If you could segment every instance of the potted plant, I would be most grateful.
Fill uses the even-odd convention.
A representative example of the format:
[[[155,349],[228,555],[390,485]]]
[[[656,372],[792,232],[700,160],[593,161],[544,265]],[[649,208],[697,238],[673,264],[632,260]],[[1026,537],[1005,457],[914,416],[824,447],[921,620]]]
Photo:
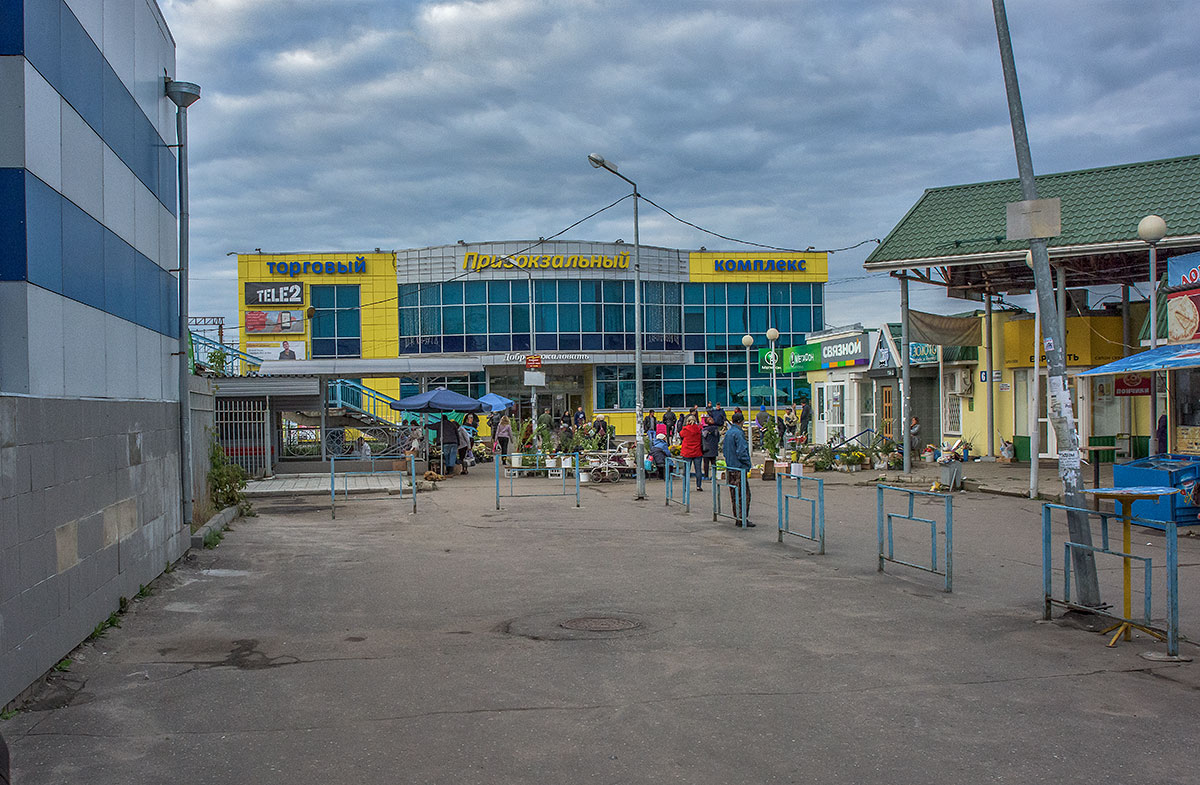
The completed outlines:
[[[775,418],[771,417],[764,428],[762,435],[762,444],[767,454],[763,464],[762,475],[762,480],[773,480],[775,476],[775,457],[780,444],[780,441]]]

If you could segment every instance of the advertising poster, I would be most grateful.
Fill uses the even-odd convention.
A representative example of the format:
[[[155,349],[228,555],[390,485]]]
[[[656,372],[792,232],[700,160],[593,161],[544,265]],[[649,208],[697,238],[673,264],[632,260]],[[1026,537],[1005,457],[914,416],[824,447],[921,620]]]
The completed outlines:
[[[1142,374],[1131,373],[1127,374],[1120,374],[1115,377],[1114,390],[1115,395],[1119,397],[1134,396],[1149,396],[1151,389],[1151,378],[1149,374]]]
[[[244,286],[246,306],[267,306],[276,305],[303,304],[303,285],[299,283],[273,283],[247,282]]]
[[[297,339],[271,342],[246,342],[246,353],[264,360],[278,360],[291,359],[302,360],[307,359],[305,341]]]
[[[1200,339],[1200,290],[1194,289],[1169,295],[1167,306],[1168,314],[1168,343],[1180,343],[1189,342]]]
[[[1200,284],[1200,251],[1168,258],[1168,273],[1167,286],[1172,287],[1195,285]]]
[[[304,312],[300,310],[289,310],[279,311],[274,310],[270,311],[245,311],[245,329],[248,334],[281,333],[303,333],[305,329]]]

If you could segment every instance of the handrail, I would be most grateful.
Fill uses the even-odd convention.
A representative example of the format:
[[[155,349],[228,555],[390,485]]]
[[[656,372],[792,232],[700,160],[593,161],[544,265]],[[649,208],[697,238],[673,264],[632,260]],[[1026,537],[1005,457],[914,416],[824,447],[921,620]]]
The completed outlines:
[[[390,406],[396,399],[359,383],[348,379],[337,379],[330,382],[327,395],[327,405],[332,408],[343,408],[352,410],[379,420],[391,423],[406,422],[413,418],[405,418],[402,413]]]
[[[194,363],[202,365],[223,376],[245,376],[258,371],[264,361],[260,358],[246,353],[193,332],[189,332]],[[210,359],[220,360],[219,367],[213,367],[210,363]]]
[[[876,434],[875,429],[867,428],[852,436],[845,439],[832,447],[832,449],[836,450],[848,444],[853,441],[855,441],[865,434]],[[860,440],[859,443],[860,446],[871,446],[869,445],[864,445]]]

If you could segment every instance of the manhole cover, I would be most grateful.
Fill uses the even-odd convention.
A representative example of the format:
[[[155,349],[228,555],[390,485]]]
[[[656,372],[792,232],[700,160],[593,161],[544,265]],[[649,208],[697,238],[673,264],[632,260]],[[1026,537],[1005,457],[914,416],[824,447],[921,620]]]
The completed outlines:
[[[570,619],[561,623],[561,627],[572,630],[594,632],[617,632],[635,629],[641,626],[637,621],[615,617],[598,617],[590,616]]]

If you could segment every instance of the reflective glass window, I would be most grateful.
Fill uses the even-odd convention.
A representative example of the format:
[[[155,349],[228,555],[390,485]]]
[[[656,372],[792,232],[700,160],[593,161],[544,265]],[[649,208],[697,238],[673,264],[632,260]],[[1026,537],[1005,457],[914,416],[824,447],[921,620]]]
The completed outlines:
[[[478,305],[470,305],[465,308],[465,320],[466,332],[469,334],[487,334],[487,310],[486,306]]]
[[[312,297],[312,303],[315,308],[334,307],[333,294],[329,286],[314,286],[310,286]],[[417,306],[419,302],[419,284],[400,284],[399,289],[399,306]],[[323,301],[318,301],[319,295]],[[320,289],[320,295],[317,294]]]
[[[486,304],[487,295],[486,282],[482,281],[469,281],[464,283],[464,303],[470,305]]]
[[[603,349],[603,341],[602,334],[596,333],[584,333],[581,337],[583,350],[592,351],[598,351]]]
[[[529,279],[523,280],[510,281],[511,299],[513,303],[529,303]]]
[[[625,299],[624,292],[624,284],[620,281],[604,281],[603,286],[604,302],[609,303],[623,303]]]
[[[414,337],[419,335],[419,318],[418,309],[414,308],[402,308],[399,312],[399,333],[401,337]],[[312,328],[314,336],[332,334],[318,331],[317,317],[314,317]]]
[[[785,305],[790,304],[790,285],[787,283],[770,283],[770,291],[771,303],[774,305]]]
[[[463,300],[463,286],[462,282],[455,281],[442,284],[442,304],[449,305],[462,304]]]
[[[792,330],[796,332],[805,333],[815,330],[812,323],[812,309],[807,306],[792,306]]]
[[[422,306],[437,305],[441,304],[441,285],[421,284],[419,294],[420,303]]]
[[[740,307],[730,306],[727,312],[728,318],[727,333],[734,334],[739,337],[747,332],[746,310],[744,306]]]
[[[749,331],[757,336],[764,335],[769,326],[769,308],[764,306],[751,306],[748,308],[749,316]]]
[[[493,280],[487,282],[488,294],[488,303],[504,304],[508,303],[510,299],[509,290],[509,280]]]
[[[506,305],[488,305],[488,315],[489,332],[496,334],[501,333],[508,334],[511,330],[510,308]]]
[[[684,306],[683,321],[683,332],[688,333],[699,334],[705,332],[705,323],[704,308],[701,306]]]
[[[748,287],[749,304],[756,305],[766,305],[769,301],[769,286],[765,283],[750,283]]]
[[[579,282],[580,286],[580,301],[586,303],[591,302],[595,303],[602,302],[602,282],[598,281],[585,280]]]
[[[600,310],[601,306],[594,304],[589,304],[585,303],[580,306],[580,329],[584,332],[597,332],[601,330],[600,317]]]
[[[536,303],[548,303],[557,301],[557,282],[553,280],[534,280],[536,299]]]
[[[580,290],[579,281],[573,280],[559,280],[557,288],[559,303],[574,303],[580,301]]]
[[[681,304],[681,284],[672,282],[664,282],[664,302],[667,304]]]
[[[564,351],[573,350],[579,350],[581,347],[581,338],[579,334],[575,333],[562,333],[559,337],[559,349]],[[516,345],[513,350],[517,350]]]
[[[605,304],[604,309],[604,323],[602,329],[606,332],[623,332],[625,328],[624,319],[624,310],[622,306],[610,305]]]
[[[421,331],[424,336],[438,336],[442,333],[441,326],[441,317],[440,308],[432,307],[420,308]]]
[[[726,285],[727,301],[730,305],[743,305],[746,303],[747,291],[747,284],[743,283],[730,283]]]
[[[542,304],[540,300],[536,307],[536,323],[535,330],[539,333],[557,331],[557,306],[552,304],[548,305]]]
[[[511,313],[512,323],[511,328],[514,333],[528,333],[530,328],[529,317],[529,305],[513,305]],[[524,348],[528,348],[529,341],[526,337]],[[514,350],[518,348],[514,346]]]
[[[725,284],[721,283],[703,283],[705,291],[705,300],[707,304],[724,304],[726,300]]]
[[[559,331],[563,333],[578,332],[580,329],[580,306],[575,304],[560,304],[558,307],[558,317]],[[563,288],[560,285],[560,294]]]
[[[699,283],[683,283],[682,288],[683,304],[699,305],[704,303],[704,285]]]
[[[792,302],[795,304],[807,304],[812,302],[811,291],[810,285],[806,283],[793,283],[791,286]]]
[[[664,291],[663,282],[657,281],[648,281],[644,283],[644,302],[648,303],[659,304],[664,303]]]

